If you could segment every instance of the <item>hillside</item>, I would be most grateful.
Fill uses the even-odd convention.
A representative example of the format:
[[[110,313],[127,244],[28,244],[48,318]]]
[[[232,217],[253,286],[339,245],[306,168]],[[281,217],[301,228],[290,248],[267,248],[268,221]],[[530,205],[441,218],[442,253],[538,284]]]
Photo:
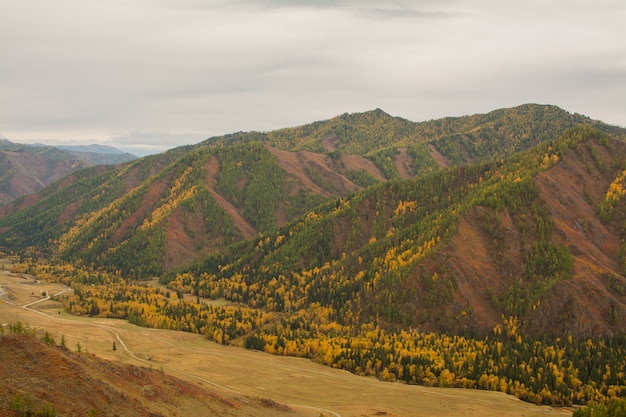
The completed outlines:
[[[519,317],[524,334],[584,337],[619,334],[626,328],[625,231],[623,227],[626,208],[623,196],[626,145],[586,126],[568,131],[561,138],[499,163],[480,164],[448,169],[422,177],[370,187],[346,199],[322,207],[273,234],[207,258],[187,273],[165,279],[175,288],[210,298],[217,296],[278,311],[303,310],[315,303],[332,310],[337,321],[354,327],[372,321],[387,328],[408,327],[434,331],[487,334],[506,316]],[[253,284],[258,289],[253,293],[247,289]],[[275,297],[278,288],[283,296]]]
[[[85,171],[71,176],[36,195],[0,208],[2,239],[8,247],[35,246],[65,260],[80,259],[89,264],[107,265],[121,270],[124,275],[141,278],[156,275],[183,266],[244,239],[273,232],[323,203],[347,196],[381,182],[415,177],[446,167],[474,162],[498,160],[515,152],[556,137],[565,129],[590,119],[568,113],[554,106],[525,105],[480,115],[416,123],[392,117],[380,110],[338,117],[304,126],[267,133],[241,133],[210,139],[198,145],[179,148],[159,155],[144,158],[113,169]]]
[[[1,335],[0,340],[0,378],[0,414],[6,417],[28,415],[23,413],[31,412],[35,415],[51,415],[53,409],[58,415],[87,416],[92,412],[99,416],[148,416],[152,417],[216,415],[225,416],[267,416],[294,415],[293,410],[269,400],[247,397],[232,399],[192,383],[181,380],[157,370],[103,360],[87,353],[78,353],[62,347],[49,345],[38,338],[28,335]]]
[[[2,139],[0,143],[0,204],[6,204],[20,197],[37,192],[76,171],[93,165],[126,163],[136,157],[122,153],[102,153],[103,149],[95,148],[89,148],[77,150],[67,150],[50,146],[39,146],[18,144]]]
[[[86,167],[88,165],[83,162],[76,160],[71,161],[50,159],[29,153],[6,151],[0,151],[0,203],[5,204],[23,196],[37,192],[75,171]]]

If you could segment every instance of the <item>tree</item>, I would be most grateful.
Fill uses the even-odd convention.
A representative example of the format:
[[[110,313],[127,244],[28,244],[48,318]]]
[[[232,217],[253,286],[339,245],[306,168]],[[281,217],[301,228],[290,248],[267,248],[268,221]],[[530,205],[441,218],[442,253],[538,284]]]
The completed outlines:
[[[41,337],[42,341],[48,345],[55,345],[55,341],[53,337],[47,332],[46,330],[44,336]]]
[[[38,414],[42,417],[56,417],[57,415],[56,409],[49,403],[46,400],[42,406]]]

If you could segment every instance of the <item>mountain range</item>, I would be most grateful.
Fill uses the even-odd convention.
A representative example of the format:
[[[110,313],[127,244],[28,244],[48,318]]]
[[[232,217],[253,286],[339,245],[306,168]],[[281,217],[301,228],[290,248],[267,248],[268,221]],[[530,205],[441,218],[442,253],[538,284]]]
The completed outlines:
[[[136,159],[134,155],[122,152],[112,147],[98,145],[82,146],[58,146],[18,144],[5,139],[0,139],[0,203],[5,204],[19,197],[37,192],[49,185],[76,171],[90,166],[104,164],[116,164]]]
[[[35,247],[47,258],[116,270],[124,277],[140,280],[158,276],[172,288],[203,297],[219,297],[278,312],[291,313],[314,304],[329,307],[341,321],[356,325],[373,321],[384,327],[487,334],[506,316],[520,317],[522,330],[528,334],[583,337],[621,333],[626,323],[626,209],[623,197],[626,173],[626,131],[553,106],[529,104],[482,114],[416,123],[389,115],[380,109],[270,132],[239,132],[116,165],[90,167],[76,171],[42,190],[0,207],[1,245],[10,250]],[[254,295],[249,291],[252,284],[261,289]],[[181,277],[194,275],[193,284]]]

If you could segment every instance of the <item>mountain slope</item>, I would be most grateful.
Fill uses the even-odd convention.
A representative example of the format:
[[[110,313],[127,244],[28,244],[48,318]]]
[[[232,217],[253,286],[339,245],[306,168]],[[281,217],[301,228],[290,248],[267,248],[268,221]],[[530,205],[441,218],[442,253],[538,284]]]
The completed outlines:
[[[87,167],[86,163],[76,160],[58,160],[42,157],[32,153],[5,151],[0,151],[0,204],[5,204],[19,197],[37,192],[75,171]]]
[[[37,146],[31,145],[18,144],[2,139],[0,143],[0,204],[6,204],[22,196],[37,192],[75,171],[94,165],[107,164],[115,164],[129,161],[136,158],[130,154],[118,153],[102,153],[100,148],[87,148],[92,152],[65,150],[57,147],[41,145]]]
[[[489,333],[504,315],[519,317],[525,334],[584,337],[621,333],[626,325],[625,232],[623,226],[626,201],[614,193],[624,188],[626,149],[624,142],[612,140],[600,131],[585,126],[566,132],[563,137],[505,161],[454,168],[410,180],[380,184],[335,203],[321,207],[283,229],[204,260],[191,270],[194,286],[190,286],[187,273],[172,278],[171,287],[205,297],[228,288],[229,299],[278,311],[304,310],[315,304],[331,310],[336,321],[353,326],[373,321],[385,327],[415,327],[436,331]],[[605,204],[611,204],[611,213],[599,218]],[[247,290],[253,283],[257,289],[255,294]]]
[[[198,145],[179,148],[159,155],[144,158],[116,168],[93,170],[71,176],[38,194],[2,208],[0,226],[4,232],[2,238],[7,246],[37,246],[67,260],[80,259],[88,264],[99,264],[122,270],[125,275],[137,277],[151,276],[181,266],[249,237],[273,232],[322,203],[349,195],[383,181],[408,178],[437,170],[445,166],[484,160],[497,160],[516,151],[555,137],[566,128],[588,119],[551,106],[526,105],[487,114],[419,123],[391,117],[380,110],[344,116],[295,128],[266,133],[241,133],[210,139]]]
[[[0,356],[6,360],[0,361],[0,393],[0,413],[4,416],[39,415],[35,412],[55,410],[60,415],[86,416],[95,411],[95,415],[140,416],[185,416],[194,415],[249,416],[286,415],[291,411],[288,407],[279,405],[268,411],[261,399],[247,397],[235,399],[227,398],[203,387],[179,379],[156,370],[103,360],[89,354],[72,352],[63,348],[49,345],[32,336],[22,335],[2,335],[0,339]]]

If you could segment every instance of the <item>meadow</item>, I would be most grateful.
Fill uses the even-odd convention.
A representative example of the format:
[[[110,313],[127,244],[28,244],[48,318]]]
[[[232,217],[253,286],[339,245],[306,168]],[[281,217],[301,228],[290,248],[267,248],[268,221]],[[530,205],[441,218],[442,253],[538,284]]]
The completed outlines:
[[[0,286],[5,292],[0,298],[0,321],[5,324],[18,322],[39,329],[39,334],[47,331],[58,345],[63,340],[68,349],[77,350],[109,360],[158,369],[214,390],[224,396],[236,399],[245,396],[267,398],[290,407],[300,416],[339,416],[343,417],[384,416],[404,417],[415,416],[452,416],[475,415],[500,417],[533,416],[570,416],[571,410],[533,405],[499,392],[427,387],[380,381],[374,378],[362,377],[315,363],[307,359],[279,356],[210,342],[200,335],[176,331],[152,329],[135,326],[123,320],[80,317],[65,314],[60,303],[45,299],[43,293],[52,295],[69,290],[65,285],[50,283],[37,283],[18,274],[0,272]]]

